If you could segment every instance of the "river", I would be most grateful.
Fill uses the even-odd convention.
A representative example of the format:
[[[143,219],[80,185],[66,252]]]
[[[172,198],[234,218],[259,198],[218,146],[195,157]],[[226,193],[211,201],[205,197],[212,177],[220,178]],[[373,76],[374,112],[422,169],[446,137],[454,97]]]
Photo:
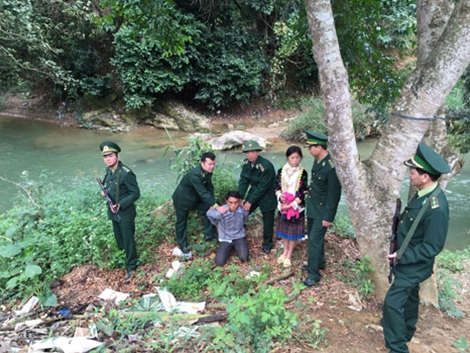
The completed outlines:
[[[137,129],[130,133],[120,133],[102,132],[62,126],[53,123],[26,119],[0,116],[0,176],[17,183],[26,171],[32,180],[38,180],[41,175],[47,175],[48,180],[55,185],[68,185],[68,180],[77,176],[88,176],[93,180],[104,173],[104,165],[99,152],[99,144],[106,139],[116,141],[122,148],[120,159],[134,170],[140,183],[155,186],[162,195],[170,197],[175,187],[176,176],[170,170],[171,158],[163,158],[164,150],[174,142],[177,148],[186,145],[188,134],[181,132],[171,132],[171,140],[165,132],[157,129]],[[448,184],[446,191],[451,211],[450,228],[446,248],[450,250],[462,249],[470,245],[470,219],[468,209],[470,194],[470,167],[467,163],[461,173]],[[15,196],[19,191],[14,184],[0,180],[0,214],[9,209]],[[285,161],[284,151],[288,144],[276,151],[268,150],[265,154],[278,169]],[[244,156],[241,152],[228,152],[222,154],[218,152],[218,162],[224,159],[240,163]],[[362,159],[366,158],[372,151],[376,141],[368,141],[358,145]],[[306,152],[302,164],[309,171],[314,159]],[[340,205],[339,214],[347,216],[348,212],[343,195]],[[408,185],[406,179],[404,189]]]

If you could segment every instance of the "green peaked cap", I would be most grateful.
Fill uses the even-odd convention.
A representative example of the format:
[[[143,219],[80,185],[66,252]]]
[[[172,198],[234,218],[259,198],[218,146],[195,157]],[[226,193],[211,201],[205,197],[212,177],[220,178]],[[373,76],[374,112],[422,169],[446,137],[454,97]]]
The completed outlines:
[[[244,143],[244,144],[242,152],[257,151],[262,151],[262,149],[258,142],[254,140],[249,140]]]
[[[307,146],[314,145],[327,145],[328,139],[329,138],[325,135],[317,132],[313,132],[308,130],[305,132],[307,136]]]
[[[416,154],[410,159],[404,162],[405,165],[411,168],[419,168],[431,174],[438,175],[449,173],[451,171],[449,166],[446,162],[443,157],[427,145],[425,143],[421,142],[418,146]]]
[[[111,141],[105,141],[100,144],[100,150],[102,155],[107,155],[113,153],[119,153],[121,152],[121,148],[115,143]]]

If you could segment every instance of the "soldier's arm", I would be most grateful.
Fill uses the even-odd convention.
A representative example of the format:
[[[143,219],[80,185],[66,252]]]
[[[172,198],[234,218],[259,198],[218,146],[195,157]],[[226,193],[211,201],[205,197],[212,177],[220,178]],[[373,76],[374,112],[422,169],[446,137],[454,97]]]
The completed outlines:
[[[250,198],[246,200],[252,204],[258,201],[265,195],[268,193],[276,193],[274,188],[276,175],[273,168],[270,166],[264,166],[266,170],[262,171],[262,176],[260,179],[258,184],[250,196]]]
[[[202,201],[203,204],[207,205],[207,209],[213,205],[215,204],[215,199],[213,191],[211,191],[210,187],[206,188],[203,183],[202,178],[201,176],[196,174],[192,174],[189,179],[190,182],[196,192]]]
[[[420,222],[418,226],[420,229],[422,226],[424,236],[423,241],[419,244],[413,244],[413,246],[408,246],[400,260],[399,259],[400,264],[407,264],[419,262],[423,259],[431,259],[441,252],[444,247],[448,229],[448,213],[443,208],[439,207],[439,208],[428,211]]]
[[[125,197],[122,197],[119,201],[120,209],[125,209],[132,205],[140,196],[140,191],[135,174],[131,171],[128,171],[123,178],[123,182],[127,188],[128,192]]]
[[[247,177],[244,175],[246,175],[245,168],[245,163],[242,167],[242,171],[241,172],[239,181],[238,186],[238,191],[243,199],[244,198],[249,186],[249,181]]]
[[[329,173],[328,176],[327,197],[323,219],[325,221],[332,223],[335,217],[341,196],[341,185],[337,177],[336,172],[333,168]]]

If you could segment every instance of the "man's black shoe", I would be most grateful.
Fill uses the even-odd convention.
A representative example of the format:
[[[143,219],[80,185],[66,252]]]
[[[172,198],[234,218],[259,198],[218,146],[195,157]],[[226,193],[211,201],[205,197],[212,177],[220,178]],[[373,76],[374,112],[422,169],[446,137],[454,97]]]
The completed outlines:
[[[185,254],[189,254],[190,252],[190,250],[186,247],[184,247],[180,250]]]
[[[272,250],[264,247],[263,246],[262,251],[264,254],[269,254],[271,251]]]
[[[313,280],[314,279],[308,278],[302,283],[307,287],[318,286],[318,282]]]
[[[129,282],[131,278],[133,275],[134,271],[132,270],[128,270],[125,278],[125,282]]]
[[[216,237],[212,235],[210,236],[205,236],[204,240],[207,242],[209,242],[216,239]]]

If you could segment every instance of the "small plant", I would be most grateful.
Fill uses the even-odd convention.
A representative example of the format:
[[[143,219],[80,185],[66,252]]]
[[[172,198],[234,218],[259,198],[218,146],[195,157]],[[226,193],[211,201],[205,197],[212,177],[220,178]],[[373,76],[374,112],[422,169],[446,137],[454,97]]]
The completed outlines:
[[[332,230],[333,233],[337,234],[341,237],[347,239],[356,239],[356,236],[355,231],[352,225],[350,218],[345,216],[338,216],[340,217],[336,217],[333,223]]]
[[[462,260],[470,258],[470,248],[462,250],[458,250],[454,252],[451,252],[447,250],[442,251],[437,257],[437,261],[439,268],[447,269],[452,272],[462,271],[465,268],[462,264]]]
[[[321,328],[321,320],[315,320],[311,326],[313,330],[309,331],[303,332],[297,336],[298,340],[303,342],[309,345],[312,349],[319,350],[323,345],[324,347],[328,346],[328,342],[326,336],[327,329]]]
[[[456,348],[458,349],[457,353],[470,353],[470,344],[465,338],[461,337],[459,337],[457,342],[453,342],[452,345]]]
[[[365,299],[369,295],[373,293],[375,288],[374,284],[369,276],[370,271],[371,272],[375,270],[370,266],[371,262],[369,257],[365,256],[363,259],[358,260],[353,263],[350,259],[346,259],[343,264],[343,270],[338,272],[336,275],[338,279],[347,284],[353,287],[357,288],[358,294],[360,292],[361,298]]]
[[[290,337],[299,323],[299,319],[297,315],[286,310],[284,304],[288,299],[282,288],[262,287],[256,297],[247,293],[239,297],[234,299],[232,303],[227,306],[227,311],[229,312],[228,323],[225,327],[227,332],[235,332],[238,343],[249,346],[252,351],[261,352],[269,352],[273,339],[283,342]]]
[[[451,277],[450,271],[446,269],[440,268],[438,271],[438,295],[439,305],[441,309],[446,312],[449,316],[454,317],[463,317],[464,313],[457,308],[454,301],[462,298],[455,289],[457,288],[461,289],[462,285]]]
[[[197,259],[192,262],[191,267],[184,269],[182,276],[173,276],[168,281],[161,284],[178,299],[193,300],[197,298],[201,298],[206,284],[207,279],[211,276],[213,264],[203,259]]]

